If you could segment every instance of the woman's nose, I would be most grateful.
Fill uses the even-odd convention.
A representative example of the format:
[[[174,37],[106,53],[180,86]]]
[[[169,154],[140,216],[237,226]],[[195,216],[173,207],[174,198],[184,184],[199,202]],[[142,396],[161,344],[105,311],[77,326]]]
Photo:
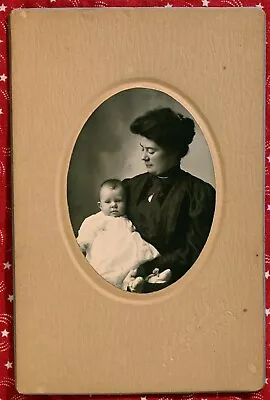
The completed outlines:
[[[143,152],[142,155],[142,160],[145,161],[149,160],[149,157],[147,153],[145,152]]]

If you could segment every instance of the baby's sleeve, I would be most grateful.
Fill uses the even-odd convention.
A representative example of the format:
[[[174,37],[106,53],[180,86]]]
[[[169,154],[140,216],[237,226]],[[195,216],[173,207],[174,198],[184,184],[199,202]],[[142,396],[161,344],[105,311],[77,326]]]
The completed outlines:
[[[105,222],[100,216],[99,214],[95,214],[85,219],[82,224],[78,232],[78,235],[76,239],[82,251],[87,251],[87,250],[92,244],[98,232],[102,229]]]

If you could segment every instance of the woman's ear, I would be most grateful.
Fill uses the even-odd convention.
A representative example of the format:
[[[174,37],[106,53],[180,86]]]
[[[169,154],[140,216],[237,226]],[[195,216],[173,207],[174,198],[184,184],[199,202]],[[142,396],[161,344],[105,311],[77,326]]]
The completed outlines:
[[[99,200],[97,203],[99,209],[101,210],[102,209],[101,204],[101,202]]]

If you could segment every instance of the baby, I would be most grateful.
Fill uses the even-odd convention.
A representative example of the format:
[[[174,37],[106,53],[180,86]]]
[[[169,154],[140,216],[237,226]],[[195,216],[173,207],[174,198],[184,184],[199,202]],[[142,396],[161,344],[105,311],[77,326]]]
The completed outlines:
[[[83,221],[78,233],[77,241],[86,258],[93,268],[106,280],[121,289],[133,291],[143,283],[144,279],[141,277],[132,278],[132,272],[135,272],[139,265],[146,261],[151,260],[159,256],[159,252],[149,243],[142,239],[132,223],[126,216],[126,197],[124,188],[122,182],[116,179],[109,179],[102,183],[99,194],[99,200],[98,204],[101,211],[96,214],[90,216]],[[167,270],[160,274],[155,269],[149,278],[149,282],[159,283],[170,280],[171,271]],[[129,273],[131,279],[125,279]]]

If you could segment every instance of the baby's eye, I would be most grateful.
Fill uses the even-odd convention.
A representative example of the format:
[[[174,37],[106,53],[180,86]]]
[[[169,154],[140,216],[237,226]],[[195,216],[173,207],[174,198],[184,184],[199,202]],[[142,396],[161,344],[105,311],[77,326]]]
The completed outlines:
[[[105,203],[108,204],[111,202],[108,200],[106,200]]]

